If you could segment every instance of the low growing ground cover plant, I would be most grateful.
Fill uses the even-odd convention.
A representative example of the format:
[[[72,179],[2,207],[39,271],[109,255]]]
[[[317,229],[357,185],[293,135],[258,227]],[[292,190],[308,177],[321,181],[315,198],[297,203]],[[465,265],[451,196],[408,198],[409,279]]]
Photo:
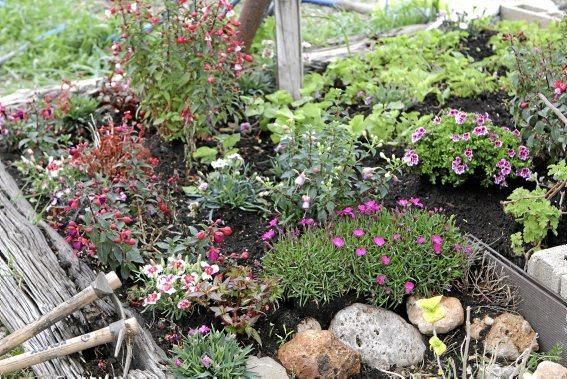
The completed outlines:
[[[411,136],[411,143],[403,158],[407,166],[414,167],[422,174],[428,176],[433,183],[460,185],[473,176],[477,177],[483,186],[494,184],[501,186],[507,186],[507,179],[518,177],[526,179],[531,176],[531,159],[530,150],[521,144],[520,132],[516,130],[512,131],[504,127],[498,127],[493,124],[488,114],[468,113],[452,109],[446,113],[435,118],[428,127],[418,127]]]
[[[112,45],[116,57],[113,80],[117,81],[124,80],[125,72],[132,81],[132,87],[141,99],[140,108],[157,127],[161,135],[168,140],[183,139],[188,147],[188,161],[195,150],[195,139],[200,135],[210,135],[218,122],[225,122],[237,114],[238,87],[237,82],[245,63],[253,59],[242,51],[242,44],[237,35],[238,24],[229,1],[223,0],[209,2],[201,0],[191,1],[163,0],[158,7],[153,2],[147,0],[134,2],[119,0],[109,13],[116,14],[121,21],[122,38]]]
[[[300,236],[291,234],[280,239],[263,259],[265,273],[281,278],[281,285],[286,296],[303,304],[308,302],[325,303],[349,292],[354,292],[374,304],[392,306],[400,303],[407,294],[426,296],[441,293],[448,288],[454,280],[461,277],[471,250],[454,225],[453,220],[434,210],[426,211],[419,199],[412,198],[408,200],[399,200],[397,209],[385,210],[378,203],[371,201],[337,211],[340,219],[326,227],[306,229]]]
[[[393,157],[386,159],[383,167],[365,167],[362,162],[366,158],[376,155],[379,144],[375,141],[359,142],[350,135],[346,126],[336,123],[322,125],[320,130],[301,131],[297,130],[283,137],[276,148],[277,154],[272,163],[275,182],[265,181],[266,188],[270,192],[275,210],[282,214],[282,223],[292,220],[305,219],[325,220],[334,214],[336,209],[350,203],[358,198],[370,195],[384,196],[388,190],[388,184],[394,177],[400,164],[399,160]]]
[[[247,371],[246,361],[252,350],[251,346],[241,347],[233,334],[224,331],[214,330],[204,325],[196,330],[190,331],[189,335],[183,338],[179,345],[173,347],[170,363],[170,372],[177,378],[216,378],[220,379],[249,378],[255,377]]]

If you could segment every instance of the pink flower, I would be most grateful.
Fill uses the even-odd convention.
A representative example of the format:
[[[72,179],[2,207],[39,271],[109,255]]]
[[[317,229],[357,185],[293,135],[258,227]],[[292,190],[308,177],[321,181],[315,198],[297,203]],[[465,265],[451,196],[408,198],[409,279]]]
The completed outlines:
[[[295,179],[295,184],[299,187],[303,186],[305,182],[306,178],[306,176],[304,172],[300,173],[302,174],[297,175],[299,176]]]
[[[278,218],[274,218],[268,222],[268,227],[272,228],[276,227],[279,223],[279,222]]]
[[[427,132],[425,128],[421,127],[417,128],[419,129],[416,129],[411,138],[413,144],[414,143],[415,143],[422,139],[423,137]]]
[[[180,309],[184,310],[190,307],[191,303],[189,300],[185,299],[182,300],[177,303],[177,308]]]
[[[473,129],[473,134],[477,135],[478,136],[484,136],[488,134],[488,129],[484,126],[478,126]]]
[[[160,272],[161,273],[163,270],[163,268],[159,265],[147,265],[143,267],[143,271],[145,275],[151,278],[156,278]]]
[[[443,240],[441,236],[437,235],[433,235],[431,238],[433,249],[435,253],[436,254],[440,254],[442,249],[442,244]]]
[[[462,161],[460,157],[455,157],[455,158],[452,163],[452,168],[454,172],[458,175],[461,175],[467,170],[468,166],[464,163]]]
[[[418,198],[411,197],[409,200],[410,203],[414,206],[419,208],[423,208],[425,206],[420,202],[422,201]]]
[[[342,210],[336,211],[337,215],[345,217],[349,217],[353,219],[355,218],[355,215],[353,210],[351,207],[347,207]]]
[[[363,229],[357,228],[358,229],[354,229],[352,233],[354,236],[358,238],[362,237],[365,233]]]
[[[359,204],[358,206],[358,210],[363,214],[370,214],[375,213],[381,211],[381,206],[376,201],[372,200],[370,200],[363,204]]]
[[[470,133],[466,132],[468,133],[464,133],[462,136],[462,138],[465,142],[466,141],[470,140]]]
[[[525,161],[529,159],[529,149],[526,147],[522,145],[519,148],[519,159],[523,161]]]
[[[509,149],[508,148],[507,153],[510,158],[513,158],[516,154],[515,150],[513,149]]]
[[[373,238],[373,242],[379,247],[384,246],[385,242],[385,241],[384,237],[381,236],[377,236]]]
[[[404,199],[399,199],[397,202],[397,204],[403,207],[406,207],[410,205],[410,202],[408,200]]]
[[[144,300],[143,304],[144,306],[156,304],[160,299],[161,297],[161,293],[157,292],[153,292],[153,293],[147,296]]]
[[[312,218],[303,218],[299,221],[299,225],[306,226],[310,226],[315,224],[315,220]]]
[[[451,139],[453,142],[457,142],[460,141],[461,137],[459,134],[453,134],[451,137]]]
[[[381,274],[377,276],[375,280],[378,285],[384,285],[386,281],[386,276],[382,274]]]
[[[391,260],[390,259],[387,255],[382,255],[384,256],[381,256],[380,260],[382,264],[386,266],[390,264]]]
[[[369,167],[364,167],[362,170],[362,176],[363,180],[367,180],[372,178],[374,176],[374,172],[376,169],[377,168]]]
[[[420,245],[424,244],[426,239],[425,238],[424,236],[418,236],[416,240],[416,243]]]
[[[276,233],[273,229],[270,229],[262,235],[262,239],[263,241],[267,241],[275,237]]]
[[[178,358],[175,361],[175,366],[178,367],[182,366],[182,360]]]
[[[210,265],[206,262],[201,262],[201,265],[203,272],[202,276],[203,280],[211,280],[213,275],[219,272],[219,266],[217,265]]]
[[[334,237],[333,236],[332,241],[333,245],[338,248],[342,248],[345,244],[345,242],[343,238],[338,236]]]
[[[404,283],[404,290],[405,294],[411,294],[413,292],[415,285],[413,282],[409,281],[408,281]]]
[[[208,334],[211,330],[208,326],[204,325],[202,325],[198,328],[198,332],[203,335],[204,335]]]
[[[464,154],[467,158],[469,161],[473,159],[473,153],[472,149],[469,148],[464,150]]]
[[[408,166],[416,166],[419,162],[419,157],[417,153],[413,150],[408,150],[405,154],[402,160]]]
[[[212,359],[207,355],[203,355],[201,359],[201,363],[205,368],[209,368],[212,363]]]
[[[456,116],[455,114],[455,120],[457,124],[464,124],[464,121],[465,123],[467,117],[467,113],[463,112],[459,112]]]
[[[521,168],[516,174],[521,177],[525,179],[528,179],[531,175],[531,170],[528,168]]]
[[[392,239],[395,241],[399,241],[401,239],[401,235],[399,233],[395,233],[394,235],[393,233]]]
[[[367,251],[366,248],[362,247],[360,247],[356,249],[355,252],[357,256],[362,256],[366,255]]]

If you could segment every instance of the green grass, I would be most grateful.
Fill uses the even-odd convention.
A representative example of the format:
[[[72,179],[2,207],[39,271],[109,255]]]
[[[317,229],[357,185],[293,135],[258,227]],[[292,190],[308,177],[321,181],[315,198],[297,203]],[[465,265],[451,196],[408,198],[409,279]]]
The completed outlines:
[[[3,84],[0,94],[7,94],[19,88],[26,88],[60,82],[61,79],[77,79],[101,74],[106,66],[106,57],[114,27],[103,18],[105,3],[101,1],[73,0],[7,0],[0,4],[0,57],[7,55],[27,43],[29,47],[0,66],[0,78]],[[41,35],[64,25],[63,31],[38,40]]]

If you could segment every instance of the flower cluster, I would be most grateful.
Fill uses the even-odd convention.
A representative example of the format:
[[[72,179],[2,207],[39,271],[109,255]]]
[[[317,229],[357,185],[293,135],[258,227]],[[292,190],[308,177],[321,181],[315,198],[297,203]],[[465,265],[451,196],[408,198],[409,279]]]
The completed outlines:
[[[264,259],[264,269],[270,274],[281,277],[284,290],[289,297],[297,298],[301,301],[328,301],[333,297],[351,291],[356,291],[358,295],[367,297],[377,304],[398,304],[405,295],[414,293],[422,295],[441,291],[448,286],[452,279],[459,277],[468,256],[473,252],[459,234],[452,221],[435,210],[425,210],[420,198],[398,199],[398,208],[387,210],[375,202],[368,202],[338,210],[339,220],[328,229],[310,228],[299,236],[289,235],[274,244],[273,249]],[[328,284],[325,288],[315,285],[314,280],[322,281]]]
[[[178,255],[169,257],[167,262],[155,263],[144,266],[139,276],[143,283],[143,305],[151,310],[158,310],[175,319],[179,319],[183,315],[191,312],[196,306],[200,306],[213,312],[229,330],[236,332],[243,332],[254,335],[252,325],[263,315],[268,311],[280,295],[276,280],[267,277],[259,278],[254,275],[250,267],[244,266],[231,266],[224,270],[218,264],[206,262],[199,257],[193,262]]]
[[[517,177],[528,178],[531,174],[530,168],[531,160],[529,149],[521,144],[519,131],[494,126],[488,114],[471,114],[452,109],[445,114],[425,132],[423,127],[416,130],[412,136],[412,147],[406,151],[403,161],[409,166],[415,166],[423,174],[428,175],[434,184],[439,178],[442,183],[449,183],[456,185],[464,183],[469,176],[480,175],[483,185],[488,186],[491,182],[500,186],[507,186],[507,179]]]

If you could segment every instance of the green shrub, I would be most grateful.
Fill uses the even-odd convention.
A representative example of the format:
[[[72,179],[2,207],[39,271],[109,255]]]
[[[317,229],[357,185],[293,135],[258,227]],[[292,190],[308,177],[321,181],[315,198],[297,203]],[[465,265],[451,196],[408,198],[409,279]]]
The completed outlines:
[[[378,204],[372,201],[359,205],[356,209],[346,208],[338,212],[342,218],[325,228],[309,228],[299,237],[291,235],[281,239],[263,259],[265,273],[281,278],[281,285],[286,296],[303,304],[309,302],[324,303],[351,291],[377,305],[398,305],[405,295],[411,293],[421,296],[429,296],[446,290],[454,280],[462,276],[470,249],[454,225],[453,219],[436,212],[417,209],[422,206],[419,199],[399,200],[400,207],[394,210],[382,210]]]
[[[254,378],[246,369],[246,361],[252,350],[251,346],[241,347],[236,340],[234,335],[221,331],[214,330],[210,331],[207,327],[201,327],[198,331],[194,331],[187,337],[183,338],[181,345],[173,347],[173,356],[170,363],[170,372],[177,378],[215,378],[222,379],[245,378]]]
[[[444,184],[461,185],[470,177],[476,176],[480,179],[483,186],[488,186],[492,183],[506,187],[508,178],[522,177],[526,179],[531,176],[531,161],[529,149],[521,144],[519,131],[502,128],[493,125],[488,114],[469,114],[453,109],[447,113],[436,118],[428,128],[420,127],[412,134],[410,148],[406,151],[403,161],[410,167],[416,167],[420,173],[429,177],[432,183],[440,182]]]

